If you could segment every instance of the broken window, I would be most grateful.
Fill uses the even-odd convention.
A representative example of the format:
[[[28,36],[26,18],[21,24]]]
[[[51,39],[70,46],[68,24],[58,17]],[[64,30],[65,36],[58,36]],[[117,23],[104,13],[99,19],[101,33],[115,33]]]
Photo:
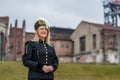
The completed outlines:
[[[96,34],[93,34],[93,49],[96,49]]]
[[[86,46],[85,45],[85,36],[81,37],[80,38],[80,51],[85,51]]]

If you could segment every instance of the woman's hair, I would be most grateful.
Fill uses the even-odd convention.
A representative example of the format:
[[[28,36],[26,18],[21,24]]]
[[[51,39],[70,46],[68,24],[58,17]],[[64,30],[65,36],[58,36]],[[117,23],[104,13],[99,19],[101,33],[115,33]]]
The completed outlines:
[[[48,26],[45,26],[47,30],[47,38],[46,36],[45,41],[49,46],[50,44],[50,31]],[[38,33],[36,29],[33,40],[31,41],[35,41],[39,42],[39,38],[40,40]]]

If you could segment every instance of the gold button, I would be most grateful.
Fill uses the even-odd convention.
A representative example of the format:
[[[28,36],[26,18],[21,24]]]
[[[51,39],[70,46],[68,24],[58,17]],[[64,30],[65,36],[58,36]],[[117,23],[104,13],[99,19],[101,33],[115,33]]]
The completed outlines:
[[[46,45],[45,48],[46,50]]]
[[[48,57],[48,55],[45,56]]]
[[[45,53],[48,54],[48,52]]]
[[[48,60],[46,57],[46,62]]]
[[[48,64],[48,62],[45,63]]]

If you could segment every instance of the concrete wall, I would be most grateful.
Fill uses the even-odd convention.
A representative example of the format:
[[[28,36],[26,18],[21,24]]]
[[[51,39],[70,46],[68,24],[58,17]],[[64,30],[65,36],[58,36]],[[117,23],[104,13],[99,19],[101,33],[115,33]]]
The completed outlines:
[[[81,37],[85,36],[86,38],[85,43],[86,41],[85,45],[86,43],[86,48],[85,52],[91,52],[93,49],[93,35],[96,34],[96,50],[99,50],[101,47],[101,36],[99,28],[97,28],[94,26],[83,22],[83,23],[80,24],[77,28],[75,32],[71,35],[71,39],[73,40],[74,44],[74,54],[78,54],[83,52],[80,51],[80,42],[79,42]]]
[[[120,32],[117,27],[116,29],[115,27],[115,29],[107,26],[105,25],[94,24],[83,21],[78,25],[78,26],[74,32],[71,36],[72,41],[73,39],[74,45],[74,56],[73,60],[74,62],[87,63],[99,63],[103,62],[112,63],[118,63],[119,60],[117,59],[119,58],[118,53],[118,41],[120,38]],[[85,36],[85,42],[86,46],[85,44],[86,50],[84,51],[80,51],[80,40],[79,40],[81,36]],[[96,34],[96,49],[93,48],[93,34]]]

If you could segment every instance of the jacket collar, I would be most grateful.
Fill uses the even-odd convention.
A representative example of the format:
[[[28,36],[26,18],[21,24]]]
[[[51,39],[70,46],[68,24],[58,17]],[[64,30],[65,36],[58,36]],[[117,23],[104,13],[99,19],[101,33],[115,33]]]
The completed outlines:
[[[44,41],[40,39],[39,38],[39,43],[45,43],[45,41]]]

